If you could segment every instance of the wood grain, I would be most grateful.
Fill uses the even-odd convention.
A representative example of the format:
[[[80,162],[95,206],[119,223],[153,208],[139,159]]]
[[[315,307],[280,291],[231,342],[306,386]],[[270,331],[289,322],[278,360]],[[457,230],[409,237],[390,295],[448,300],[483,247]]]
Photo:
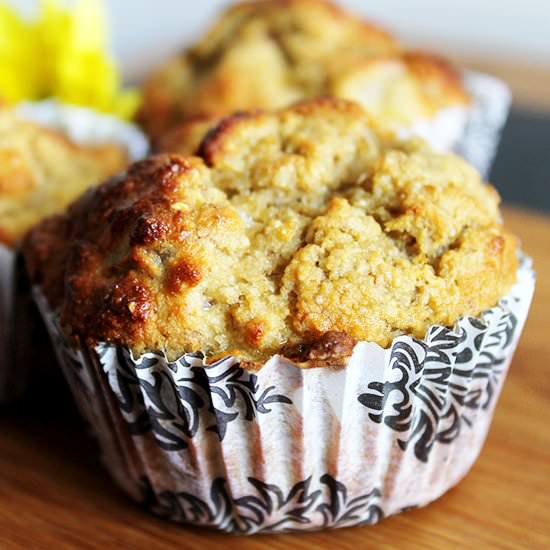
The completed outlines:
[[[509,227],[521,236],[525,250],[534,257],[538,278],[534,304],[499,403],[488,440],[480,458],[468,476],[454,489],[430,506],[387,519],[375,526],[296,535],[237,537],[175,525],[149,515],[131,502],[116,488],[96,461],[96,448],[86,436],[67,395],[62,393],[48,403],[38,394],[30,401],[0,412],[0,549],[134,548],[147,550],[169,548],[209,549],[222,548],[258,549],[323,548],[353,549],[374,547],[395,548],[550,548],[550,347],[550,218],[508,209],[506,217]]]

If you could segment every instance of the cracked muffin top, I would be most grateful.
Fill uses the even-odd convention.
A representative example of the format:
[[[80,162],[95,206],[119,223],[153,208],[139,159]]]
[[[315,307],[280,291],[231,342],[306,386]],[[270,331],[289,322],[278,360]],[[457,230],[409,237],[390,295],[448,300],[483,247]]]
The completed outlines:
[[[497,303],[515,281],[517,242],[501,225],[496,190],[482,182],[476,170],[454,155],[436,154],[421,141],[394,143],[383,140],[371,129],[368,117],[358,105],[341,100],[327,99],[302,103],[276,112],[235,115],[224,120],[203,139],[198,157],[161,154],[132,165],[126,174],[89,191],[62,215],[52,217],[34,229],[23,244],[31,279],[42,287],[52,306],[60,308],[62,323],[69,333],[92,342],[102,340],[128,345],[136,354],[149,350],[165,350],[170,358],[199,349],[211,358],[233,353],[256,365],[278,352],[304,366],[341,365],[359,339],[387,346],[395,336],[405,333],[422,338],[430,324],[452,325],[461,315],[476,315]]]
[[[359,102],[377,122],[390,129],[432,117],[439,110],[449,106],[465,105],[469,101],[456,70],[444,60],[428,54],[404,52],[391,36],[377,27],[344,11],[331,3],[320,0],[265,0],[240,3],[228,9],[198,43],[161,67],[150,77],[144,87],[144,102],[138,118],[147,133],[156,140],[183,121],[204,116],[223,116],[240,110],[281,108],[299,100],[323,96],[337,96]]]
[[[0,243],[14,246],[31,226],[51,214],[61,211],[87,188],[126,167],[128,163],[128,151],[123,147],[113,144],[83,146],[75,144],[61,133],[21,119],[10,109],[0,109]]]

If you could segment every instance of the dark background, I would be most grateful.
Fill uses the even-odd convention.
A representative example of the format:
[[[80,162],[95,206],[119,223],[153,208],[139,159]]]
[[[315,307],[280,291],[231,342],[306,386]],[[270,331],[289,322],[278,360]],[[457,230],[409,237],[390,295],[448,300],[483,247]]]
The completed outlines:
[[[489,179],[498,189],[504,201],[508,204],[512,204],[550,213],[550,113],[544,113],[517,108],[513,108],[508,119]]]

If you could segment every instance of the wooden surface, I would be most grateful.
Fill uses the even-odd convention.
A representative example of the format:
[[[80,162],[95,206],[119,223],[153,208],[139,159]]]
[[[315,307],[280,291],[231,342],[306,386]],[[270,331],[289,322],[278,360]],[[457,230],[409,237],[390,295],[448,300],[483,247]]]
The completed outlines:
[[[506,219],[511,229],[521,236],[525,250],[534,257],[538,277],[535,301],[500,400],[488,440],[480,458],[468,476],[454,489],[430,506],[387,519],[375,526],[295,535],[237,537],[175,525],[149,515],[131,502],[116,488],[97,462],[95,446],[87,437],[66,395],[61,394],[47,406],[43,397],[35,396],[32,401],[0,412],[0,549],[126,548],[147,549],[177,548],[204,549],[221,548],[260,549],[323,548],[355,549],[364,548],[550,548],[550,219],[509,210]]]

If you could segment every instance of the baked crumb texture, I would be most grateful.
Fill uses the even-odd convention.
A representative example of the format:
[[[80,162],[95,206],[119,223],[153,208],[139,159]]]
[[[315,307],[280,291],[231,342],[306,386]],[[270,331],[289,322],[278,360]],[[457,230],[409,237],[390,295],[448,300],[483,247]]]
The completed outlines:
[[[433,153],[421,140],[402,144],[385,142],[370,128],[368,117],[358,105],[341,100],[322,99],[304,103],[273,113],[238,114],[223,120],[202,142],[198,158],[161,154],[130,166],[127,175],[91,190],[69,208],[68,214],[50,218],[32,231],[23,246],[31,277],[44,289],[52,305],[61,308],[62,322],[70,333],[91,341],[104,340],[127,345],[137,354],[150,350],[165,350],[171,358],[198,349],[213,357],[234,353],[255,364],[275,353],[282,353],[305,366],[339,365],[351,352],[356,341],[363,340],[387,346],[395,336],[406,333],[422,338],[430,324],[452,325],[462,314],[476,315],[497,303],[515,281],[517,243],[501,226],[496,190],[482,182],[476,171],[457,156]]]
[[[19,119],[13,111],[7,108],[0,108],[0,242],[9,246],[15,246],[27,230],[33,225],[47,216],[62,210],[92,184],[97,183],[128,165],[128,154],[125,148],[114,144],[108,144],[97,146],[81,146],[72,142],[61,133]]]
[[[169,140],[172,146],[171,152],[190,153],[196,144],[197,121],[226,115],[241,110],[281,108],[303,99],[324,96],[335,96],[359,102],[380,126],[392,130],[432,116],[445,107],[466,105],[469,101],[458,73],[446,60],[430,54],[405,51],[392,36],[374,25],[344,11],[331,3],[319,0],[267,0],[241,3],[229,8],[197,44],[159,68],[148,80],[144,87],[144,103],[137,118],[148,134],[157,142],[165,133],[181,123],[190,124],[191,129],[177,131],[180,141]]]

